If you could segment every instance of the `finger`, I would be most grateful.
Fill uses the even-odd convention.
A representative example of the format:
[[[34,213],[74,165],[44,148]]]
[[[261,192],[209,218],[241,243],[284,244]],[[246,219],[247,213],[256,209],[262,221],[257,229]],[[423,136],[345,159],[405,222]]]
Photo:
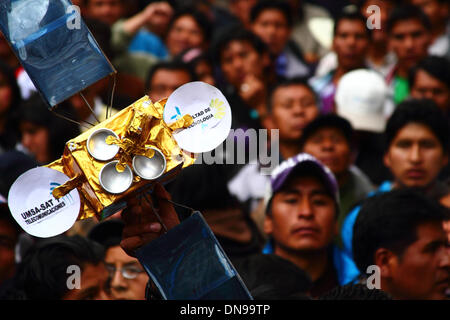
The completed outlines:
[[[127,205],[125,209],[122,212],[121,216],[125,223],[133,223],[133,222],[138,220],[136,216],[141,213],[141,204],[138,198],[134,197],[130,199],[127,199],[126,205]]]
[[[166,2],[162,2],[160,3],[159,4],[159,9],[163,10],[165,14],[171,15],[173,11],[172,7]]]
[[[128,252],[133,252],[143,246],[155,240],[160,237],[160,233],[146,233],[144,234],[143,234],[127,237],[122,238],[121,244],[120,244],[122,248]]]
[[[156,183],[154,189],[155,194],[157,197],[171,200],[171,196],[166,190],[160,183]]]
[[[158,222],[152,222],[154,223],[147,224],[129,225],[124,228],[122,234],[122,238],[137,236],[148,233],[158,233],[161,231],[162,227],[160,223]]]
[[[154,216],[148,212],[152,212],[152,208],[150,204],[152,199],[143,200],[141,195],[138,196],[135,196],[127,200],[127,208],[125,208],[122,214],[122,218],[125,224],[129,225],[140,224],[146,222],[157,221],[151,217]]]

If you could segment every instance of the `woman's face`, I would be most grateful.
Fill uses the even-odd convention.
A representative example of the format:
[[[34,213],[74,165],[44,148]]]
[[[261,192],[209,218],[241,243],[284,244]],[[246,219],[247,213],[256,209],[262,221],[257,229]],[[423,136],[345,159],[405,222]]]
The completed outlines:
[[[38,162],[44,164],[50,162],[49,132],[47,128],[40,126],[28,121],[23,121],[20,125],[21,138],[21,142],[24,147],[30,151]]]
[[[187,49],[197,47],[204,47],[204,35],[202,30],[193,17],[189,15],[183,15],[178,18],[172,25],[168,32],[166,40],[166,44],[169,51],[172,56],[176,55]]]
[[[0,116],[4,115],[8,110],[10,107],[12,100],[12,89],[6,78],[3,74],[0,73]]]

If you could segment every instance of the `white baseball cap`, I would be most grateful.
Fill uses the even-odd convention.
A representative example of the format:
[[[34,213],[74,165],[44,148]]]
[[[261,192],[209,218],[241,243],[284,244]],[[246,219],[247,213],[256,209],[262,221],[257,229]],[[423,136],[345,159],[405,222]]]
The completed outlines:
[[[337,85],[335,98],[336,106],[336,111],[338,115],[347,119],[355,130],[363,130],[375,132],[383,132],[385,127],[386,122],[385,109],[389,91],[387,86],[383,78],[378,72],[367,69],[358,69],[347,73],[341,78]]]

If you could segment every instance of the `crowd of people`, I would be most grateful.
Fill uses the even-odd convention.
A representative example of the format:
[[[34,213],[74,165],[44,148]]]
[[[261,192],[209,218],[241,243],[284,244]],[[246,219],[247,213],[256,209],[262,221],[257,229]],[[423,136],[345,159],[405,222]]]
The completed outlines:
[[[98,44],[117,71],[117,86],[110,115],[121,110],[146,94],[154,101],[166,98],[181,85],[194,81],[203,81],[221,89],[232,109],[232,129],[278,131],[279,164],[269,175],[261,173],[262,163],[196,164],[185,169],[166,186],[156,185],[154,196],[182,204],[183,209],[162,201],[157,209],[133,202],[123,211],[104,221],[93,218],[78,221],[64,234],[48,239],[40,239],[26,234],[12,218],[7,204],[8,192],[15,179],[28,169],[49,164],[61,157],[66,142],[89,128],[86,124],[105,119],[110,101],[111,89],[107,77],[59,105],[58,111],[76,122],[66,121],[50,111],[2,34],[0,43],[0,299],[21,300],[46,299],[161,299],[161,295],[134,254],[135,250],[164,232],[160,222],[137,223],[134,215],[152,215],[155,209],[172,227],[181,222],[187,207],[200,211],[252,295],[256,299],[408,299],[450,299],[450,4],[445,0],[348,0],[330,1],[298,0],[201,0],[195,1],[73,0]],[[74,289],[68,285],[68,267],[75,265],[81,267],[81,286]]]

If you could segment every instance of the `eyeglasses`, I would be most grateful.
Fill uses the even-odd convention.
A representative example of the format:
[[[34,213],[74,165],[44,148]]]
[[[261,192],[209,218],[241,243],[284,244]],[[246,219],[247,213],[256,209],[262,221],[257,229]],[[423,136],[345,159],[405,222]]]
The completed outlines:
[[[123,278],[131,280],[132,279],[134,279],[141,273],[145,271],[135,266],[125,266],[120,269],[117,269],[115,265],[111,264],[106,264],[106,268],[110,274],[112,278],[116,272],[116,271],[120,271],[121,275],[123,276]]]

